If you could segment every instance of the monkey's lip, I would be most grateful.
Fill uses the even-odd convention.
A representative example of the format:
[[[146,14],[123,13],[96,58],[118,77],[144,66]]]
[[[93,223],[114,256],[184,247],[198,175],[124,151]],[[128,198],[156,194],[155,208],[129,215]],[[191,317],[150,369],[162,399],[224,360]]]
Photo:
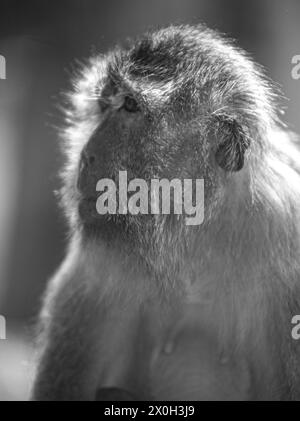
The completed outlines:
[[[91,196],[83,196],[79,198],[79,206],[90,206],[88,207],[94,206],[96,211],[96,205],[97,197]]]
[[[96,196],[83,196],[80,198],[80,202],[85,202],[92,203],[96,202],[97,198]]]
[[[79,203],[78,207],[80,216],[84,221],[87,217],[88,219],[92,217],[94,218],[98,216],[98,215],[96,207],[96,202],[97,198],[93,196],[83,196],[79,198]]]

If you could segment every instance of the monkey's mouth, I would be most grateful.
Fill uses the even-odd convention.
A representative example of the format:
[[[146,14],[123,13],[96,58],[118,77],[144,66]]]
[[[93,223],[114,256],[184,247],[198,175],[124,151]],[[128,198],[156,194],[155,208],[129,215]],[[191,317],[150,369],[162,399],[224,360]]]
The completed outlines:
[[[99,215],[97,211],[96,206],[97,197],[81,197],[79,201],[78,208],[79,215],[81,220],[84,221],[89,221],[101,216],[103,215]]]
[[[81,222],[91,224],[98,225],[102,225],[103,223],[114,222],[114,223],[124,221],[128,219],[129,215],[123,215],[118,212],[114,213],[106,213],[102,214],[97,211],[97,203],[98,197],[92,196],[83,197],[80,198],[78,206],[78,211]]]
[[[119,238],[119,236],[128,235],[129,232],[134,232],[141,229],[141,227],[148,227],[154,223],[153,217],[151,214],[139,215],[133,215],[129,212],[125,214],[119,212],[119,207],[117,206],[117,213],[104,213],[102,214],[97,211],[97,203],[98,197],[94,196],[83,196],[79,199],[78,206],[78,211],[79,221],[87,233],[93,235],[98,234],[102,237],[111,237],[113,233]]]
[[[82,197],[79,201],[78,208],[79,222],[84,232],[88,237],[101,238],[102,240],[113,241],[118,241],[122,239],[128,238],[128,234],[135,225],[134,220],[137,216],[118,214],[120,213],[113,214],[107,213],[103,214],[99,214],[96,207],[98,197]]]

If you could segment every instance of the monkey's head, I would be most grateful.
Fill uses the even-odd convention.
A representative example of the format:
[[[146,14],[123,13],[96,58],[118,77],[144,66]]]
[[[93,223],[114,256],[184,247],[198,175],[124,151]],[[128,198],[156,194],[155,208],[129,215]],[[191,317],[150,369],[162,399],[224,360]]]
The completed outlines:
[[[202,227],[186,226],[183,215],[99,215],[96,209],[96,200],[100,193],[95,190],[99,179],[108,178],[117,182],[119,171],[127,171],[128,181],[137,178],[150,183],[151,179],[204,179],[205,207],[204,225],[221,209],[228,187],[247,176],[257,157],[264,150],[264,134],[273,121],[272,91],[258,69],[245,54],[215,32],[204,27],[177,26],[147,34],[123,49],[117,48],[106,55],[95,56],[82,71],[74,84],[74,92],[70,95],[71,103],[67,113],[67,127],[64,133],[68,161],[64,174],[63,198],[72,225],[81,228],[85,234],[110,238],[116,235],[138,242],[139,249],[146,249],[148,254],[155,248],[153,255],[162,252],[167,243],[173,247],[184,247],[189,233],[198,232]]]

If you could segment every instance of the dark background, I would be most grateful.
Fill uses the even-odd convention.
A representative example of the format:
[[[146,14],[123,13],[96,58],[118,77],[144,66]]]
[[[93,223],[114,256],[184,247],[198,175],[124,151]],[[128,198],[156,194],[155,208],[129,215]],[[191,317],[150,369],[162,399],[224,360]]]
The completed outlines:
[[[292,129],[300,132],[299,108],[300,104],[300,82],[291,78],[291,58],[300,53],[300,0],[109,0],[13,1],[0,0],[0,54],[6,57],[7,80],[0,80],[0,314],[7,318],[7,341],[0,341],[0,400],[11,399],[26,399],[32,373],[31,329],[40,304],[40,298],[46,282],[64,256],[66,232],[64,220],[57,206],[53,192],[58,186],[57,172],[61,164],[59,145],[54,127],[60,124],[61,118],[56,108],[60,91],[68,90],[70,73],[77,59],[87,58],[92,51],[102,52],[128,36],[136,35],[147,29],[173,23],[194,23],[205,22],[208,26],[218,29],[232,37],[259,62],[266,67],[270,76],[278,83],[289,100],[286,104],[287,108],[286,119]]]

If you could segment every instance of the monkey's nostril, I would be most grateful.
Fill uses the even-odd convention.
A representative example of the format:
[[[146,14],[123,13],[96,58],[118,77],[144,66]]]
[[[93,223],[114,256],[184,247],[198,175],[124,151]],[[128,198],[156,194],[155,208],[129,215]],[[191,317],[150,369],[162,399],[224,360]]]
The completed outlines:
[[[88,159],[89,166],[90,165],[94,164],[95,160],[95,157],[94,156],[89,156]]]
[[[88,166],[87,167],[94,165],[96,161],[96,156],[94,154],[90,154],[85,150],[83,150],[81,156],[81,163],[82,167]]]

